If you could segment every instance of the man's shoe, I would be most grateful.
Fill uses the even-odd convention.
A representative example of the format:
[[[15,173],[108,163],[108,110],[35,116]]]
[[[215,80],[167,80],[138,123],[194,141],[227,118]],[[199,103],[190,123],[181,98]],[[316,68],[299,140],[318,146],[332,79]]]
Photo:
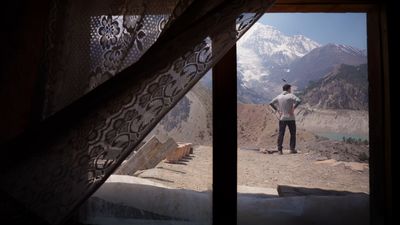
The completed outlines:
[[[278,154],[281,155],[283,154],[282,150],[278,150]]]
[[[298,152],[295,150],[291,150],[290,153],[292,154],[296,154]]]

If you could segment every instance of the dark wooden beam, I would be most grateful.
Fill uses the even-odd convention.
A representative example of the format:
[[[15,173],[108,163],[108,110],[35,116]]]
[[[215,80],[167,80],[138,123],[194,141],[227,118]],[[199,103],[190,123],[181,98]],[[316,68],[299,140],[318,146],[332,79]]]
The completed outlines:
[[[398,130],[396,124],[399,124],[399,117],[396,115],[400,115],[399,108],[394,106],[398,104],[397,91],[398,85],[396,81],[398,76],[400,73],[398,63],[398,53],[400,36],[398,30],[398,7],[394,6],[394,1],[386,6],[386,17],[384,23],[387,27],[384,27],[388,37],[387,43],[388,63],[388,71],[389,94],[388,104],[390,107],[390,125],[389,148],[390,150],[387,155],[387,168],[389,180],[387,186],[389,188],[388,193],[389,193],[387,205],[387,214],[388,220],[394,224],[393,220],[393,200],[398,198],[398,192],[392,190],[398,190],[398,182],[394,182],[393,178],[398,176],[399,169],[394,169],[399,165],[398,161],[399,157],[399,142],[390,134],[395,134]]]
[[[305,12],[303,13],[318,12],[318,13],[325,12],[365,12],[371,9],[377,4],[381,2],[377,0],[319,0],[302,0],[304,1],[297,0],[277,0],[273,6],[267,10],[270,12],[281,12],[290,13],[288,12],[298,13]]]
[[[236,224],[237,222],[237,141],[237,76],[236,71],[237,67],[236,56],[236,44],[228,52],[213,68],[213,224]]]
[[[370,4],[361,5],[355,4],[337,4],[333,5],[327,4],[317,4],[313,5],[307,4],[276,4],[267,11],[270,13],[280,12],[291,13],[309,13],[313,12],[318,13],[322,13],[327,12],[325,13],[342,12],[365,12],[369,10],[374,6]]]
[[[380,0],[276,0],[275,4],[312,4],[316,5],[317,4],[327,4],[331,5],[340,4],[374,4],[383,2]]]
[[[390,153],[391,155],[390,140],[391,135],[390,128],[390,113],[388,71],[387,44],[385,13],[383,8],[377,6],[367,13],[367,29],[368,63],[369,93],[369,107],[370,163],[370,210],[371,224],[388,224],[389,213],[392,209],[391,204],[391,192]]]
[[[39,114],[43,101],[42,95],[43,87],[43,63],[44,59],[47,22],[50,3],[48,0],[38,2],[29,0],[27,1],[14,1],[4,6],[2,16],[2,30],[0,34],[0,39],[2,46],[0,73],[0,143],[4,142],[20,134],[32,124],[40,120]]]

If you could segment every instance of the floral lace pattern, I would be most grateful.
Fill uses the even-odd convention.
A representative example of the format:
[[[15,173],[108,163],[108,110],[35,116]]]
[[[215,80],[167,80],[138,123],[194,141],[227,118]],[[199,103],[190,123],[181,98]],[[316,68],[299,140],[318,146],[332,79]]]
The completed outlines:
[[[155,1],[139,0],[87,0],[83,1],[75,0],[51,0],[52,4],[46,36],[45,65],[45,75],[47,79],[45,86],[45,97],[42,115],[42,119],[46,118],[75,101],[120,71],[136,62],[156,41],[161,33],[171,24],[191,5],[194,0],[159,0]]]
[[[111,46],[116,44],[117,40],[117,36],[120,32],[121,29],[119,28],[118,23],[117,21],[113,21],[111,16],[103,16],[101,20],[101,27],[99,27],[98,32],[100,36],[101,34],[100,43],[104,50],[105,49],[109,49]]]
[[[109,78],[109,75],[113,76],[128,66],[133,64],[147,51],[150,46],[154,44],[169,19],[169,15],[126,15],[116,16],[104,15],[91,18],[92,27],[91,38],[91,75],[89,79],[87,91],[91,90]]]

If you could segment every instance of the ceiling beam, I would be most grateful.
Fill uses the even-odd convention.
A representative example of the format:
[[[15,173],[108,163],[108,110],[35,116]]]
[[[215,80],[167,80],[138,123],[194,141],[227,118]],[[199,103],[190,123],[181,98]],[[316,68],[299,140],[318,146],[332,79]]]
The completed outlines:
[[[379,1],[375,0],[339,0],[335,1],[329,0],[302,0],[304,1],[296,0],[277,0],[273,6],[268,9],[268,12],[302,13],[313,12],[323,13],[325,12],[329,13],[330,12],[366,12],[372,10],[373,6],[380,3]]]

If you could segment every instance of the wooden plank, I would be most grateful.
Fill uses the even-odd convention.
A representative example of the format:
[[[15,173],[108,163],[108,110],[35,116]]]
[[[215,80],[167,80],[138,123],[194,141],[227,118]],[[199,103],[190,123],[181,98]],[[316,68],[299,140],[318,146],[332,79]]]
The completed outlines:
[[[183,157],[188,156],[191,152],[191,143],[178,143],[178,147],[174,150],[169,153],[166,157],[166,161],[170,163],[175,163],[182,159]]]
[[[136,171],[148,169],[153,168],[160,162],[172,151],[178,147],[176,143],[172,138],[168,138],[164,143],[160,142],[156,136],[152,136],[135,154],[131,154],[125,162],[119,168],[116,173],[119,174],[133,175]]]
[[[367,194],[359,192],[339,191],[335,190],[331,190],[316,188],[311,188],[296,186],[278,185],[277,189],[279,196],[279,197],[283,197],[304,196],[342,196],[356,194],[367,195]]]

